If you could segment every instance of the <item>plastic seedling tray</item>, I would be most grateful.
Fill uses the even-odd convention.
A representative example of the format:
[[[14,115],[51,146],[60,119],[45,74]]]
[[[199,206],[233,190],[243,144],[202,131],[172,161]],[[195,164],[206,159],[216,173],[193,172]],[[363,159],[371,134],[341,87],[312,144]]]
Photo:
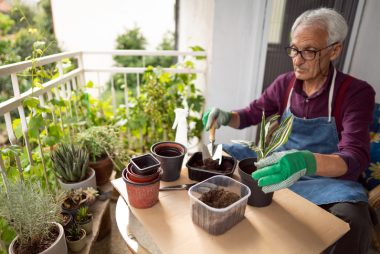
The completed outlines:
[[[159,169],[160,165],[160,163],[153,155],[149,154],[143,154],[145,155],[138,156],[131,159],[131,163],[132,163],[134,167],[134,171],[138,174],[145,175],[149,175],[154,173]]]
[[[204,167],[203,162],[202,153],[200,152],[195,152],[190,158],[186,164],[186,166],[188,169],[188,174],[190,179],[196,181],[202,181],[213,176],[219,175],[232,176],[237,165],[237,161],[234,158],[226,156],[223,156],[221,165],[219,165],[218,169],[209,169]]]

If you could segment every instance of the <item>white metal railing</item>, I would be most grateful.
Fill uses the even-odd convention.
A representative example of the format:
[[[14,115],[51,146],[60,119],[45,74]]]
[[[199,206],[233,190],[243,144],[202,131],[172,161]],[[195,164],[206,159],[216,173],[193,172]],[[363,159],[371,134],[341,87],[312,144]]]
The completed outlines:
[[[90,80],[85,80],[85,73],[109,73],[123,73],[126,81],[126,75],[138,75],[146,70],[145,66],[127,67],[85,67],[83,59],[84,55],[99,55],[140,56],[144,59],[145,56],[169,56],[178,57],[178,62],[183,61],[186,56],[191,56],[195,57],[199,56],[203,57],[207,56],[205,52],[158,51],[132,50],[114,50],[110,51],[84,51],[66,52],[44,57],[37,59],[33,62],[31,60],[3,66],[0,66],[0,77],[5,76],[10,76],[13,90],[13,97],[1,103],[0,104],[0,117],[4,118],[9,141],[12,145],[25,145],[27,151],[30,164],[34,164],[28,138],[28,124],[23,105],[23,101],[30,96],[38,97],[41,106],[46,106],[45,100],[65,98],[70,98],[72,91],[83,88],[84,84]],[[32,66],[32,63],[36,67],[43,66],[49,64],[56,64],[58,70],[59,76],[42,84],[42,88],[34,88],[22,93],[20,91],[18,75]],[[21,122],[23,137],[24,141],[23,144],[18,144],[16,136],[12,124],[13,119],[11,113],[14,109],[18,111]],[[198,69],[163,68],[163,71],[174,73],[185,73],[192,74],[194,73],[206,75],[206,69]],[[63,60],[68,58],[76,58],[79,66],[67,73],[63,73]],[[5,182],[6,181],[4,163],[0,153],[0,170]],[[114,111],[116,107],[115,89],[112,78],[111,88]],[[16,162],[21,178],[23,170],[21,166],[20,159],[16,156]],[[128,108],[128,85],[125,85],[125,104]],[[62,116],[57,120],[53,113],[53,121],[62,121]],[[139,79],[137,79],[137,88],[139,85]]]

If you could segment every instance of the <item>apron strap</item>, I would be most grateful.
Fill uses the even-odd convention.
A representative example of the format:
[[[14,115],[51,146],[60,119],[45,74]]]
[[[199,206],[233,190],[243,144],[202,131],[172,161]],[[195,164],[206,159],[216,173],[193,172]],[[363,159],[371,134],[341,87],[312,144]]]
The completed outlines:
[[[349,75],[347,75],[347,76],[340,87],[339,87],[335,101],[333,110],[332,115],[334,116],[336,123],[339,139],[341,138],[340,132],[343,130],[342,123],[341,107],[344,100],[345,94],[347,90],[353,79],[353,77]],[[287,87],[282,107],[281,115],[283,114],[287,106],[289,98],[290,93],[294,86],[296,77],[293,75],[287,86]],[[329,103],[329,108],[331,104],[332,103]]]
[[[285,111],[287,107],[289,96],[294,86],[296,78],[294,73],[293,75],[287,86],[286,92],[285,95],[283,102],[282,109],[280,113],[282,113],[279,115],[283,116],[282,115]]]
[[[344,80],[337,93],[337,95],[335,99],[334,107],[333,111],[333,115],[335,119],[338,133],[339,137],[339,139],[341,138],[341,134],[340,134],[343,129],[342,122],[342,106],[345,96],[345,94],[347,90],[353,79],[353,77],[349,75],[348,74],[345,80]]]

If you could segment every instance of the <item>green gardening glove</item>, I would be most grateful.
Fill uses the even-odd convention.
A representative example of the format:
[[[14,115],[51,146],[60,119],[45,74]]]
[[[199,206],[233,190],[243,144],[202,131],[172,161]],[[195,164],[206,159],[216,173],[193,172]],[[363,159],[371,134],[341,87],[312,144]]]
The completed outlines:
[[[288,150],[290,151],[277,152],[255,163],[258,170],[252,173],[252,178],[258,181],[258,184],[262,189],[266,193],[289,187],[297,181],[301,177],[305,175],[311,175],[316,173],[316,161],[313,153],[305,150],[300,151],[296,150]]]
[[[213,123],[214,122],[215,122],[214,126],[216,129],[221,127],[219,126],[224,125],[228,125],[231,119],[232,114],[233,113],[224,111],[218,108],[213,107],[213,108],[207,110],[203,115],[202,120],[203,124],[207,132],[211,127]]]

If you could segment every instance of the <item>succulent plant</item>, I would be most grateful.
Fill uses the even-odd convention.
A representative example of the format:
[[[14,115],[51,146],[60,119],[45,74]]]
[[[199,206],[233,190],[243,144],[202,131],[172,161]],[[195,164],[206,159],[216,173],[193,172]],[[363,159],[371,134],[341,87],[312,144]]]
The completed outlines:
[[[80,240],[85,232],[78,224],[74,223],[73,223],[71,227],[65,232],[66,236],[67,239],[71,241],[76,241]]]
[[[51,155],[51,159],[53,163],[53,169],[56,176],[65,182],[78,182],[83,180],[87,177],[89,158],[88,152],[80,147],[76,145],[63,143],[57,149],[53,151]]]
[[[87,221],[91,218],[92,214],[90,213],[89,212],[88,208],[87,206],[83,206],[81,207],[80,207],[77,213],[75,218],[77,222],[82,223]]]

